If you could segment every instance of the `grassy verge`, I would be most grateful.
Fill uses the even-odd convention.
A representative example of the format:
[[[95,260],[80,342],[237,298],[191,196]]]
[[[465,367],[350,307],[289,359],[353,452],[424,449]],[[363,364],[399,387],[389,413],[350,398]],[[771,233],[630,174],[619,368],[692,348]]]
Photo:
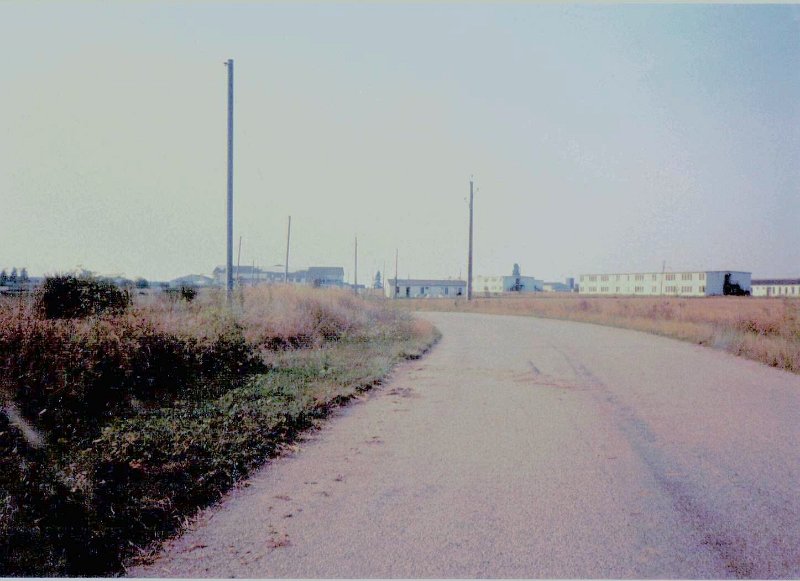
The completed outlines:
[[[217,307],[219,296],[200,297],[193,303],[145,298],[124,313],[70,320],[39,319],[24,303],[0,305],[0,354],[5,380],[0,393],[5,413],[0,413],[0,575],[103,575],[118,571],[124,559],[149,543],[172,533],[199,507],[208,504],[274,454],[286,442],[355,394],[380,382],[398,361],[419,356],[438,338],[434,327],[377,303],[366,302],[341,292],[277,288],[247,290],[234,315]]]
[[[556,296],[477,298],[472,301],[423,299],[397,302],[412,310],[450,311],[521,315],[577,321],[637,330],[665,336],[725,350],[734,354],[795,373],[800,373],[800,299],[787,299],[740,297],[678,298],[584,297],[574,295],[566,296]]]

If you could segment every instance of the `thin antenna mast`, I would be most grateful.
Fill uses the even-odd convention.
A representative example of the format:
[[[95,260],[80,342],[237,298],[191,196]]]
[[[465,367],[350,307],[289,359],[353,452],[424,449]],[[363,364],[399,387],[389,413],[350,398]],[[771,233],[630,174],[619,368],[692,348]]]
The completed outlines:
[[[287,234],[286,253],[285,264],[284,283],[288,283],[289,263],[290,236],[291,230],[291,215],[288,218]]]
[[[357,281],[358,269],[358,245],[357,236],[355,236],[354,257],[354,292],[357,296],[358,292],[358,285]]]
[[[399,249],[396,249],[395,272],[395,282],[394,287],[392,290],[392,299],[396,299],[399,292],[398,268],[399,254]]]

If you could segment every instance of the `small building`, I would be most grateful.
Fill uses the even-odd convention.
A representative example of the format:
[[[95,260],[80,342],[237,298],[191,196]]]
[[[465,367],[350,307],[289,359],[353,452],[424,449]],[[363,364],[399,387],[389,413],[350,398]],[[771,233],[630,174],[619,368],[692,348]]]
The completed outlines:
[[[446,280],[422,279],[399,279],[389,278],[384,286],[385,296],[392,298],[454,298],[462,296],[466,296],[466,282],[462,280],[444,279]]]
[[[533,292],[540,292],[542,289],[543,281],[529,276],[511,276],[476,276],[473,286],[473,291],[477,293],[487,293],[496,294],[512,292],[526,293]]]
[[[287,278],[285,271],[275,271],[263,270],[259,267],[243,266],[233,267],[233,282],[246,286],[269,283],[281,283],[285,281],[291,284],[309,285],[319,287],[344,287],[344,267],[311,267],[305,270],[290,271]],[[214,283],[221,286],[225,286],[226,278],[226,266],[217,266],[213,272]]]
[[[576,292],[575,279],[571,277],[566,278],[566,282],[544,282],[542,285],[542,290],[545,292]]]
[[[309,267],[306,273],[306,283],[316,287],[340,287],[344,286],[344,271],[343,267]]]
[[[785,279],[754,279],[751,283],[753,296],[770,297],[789,297],[800,298],[800,279],[797,278],[793,279],[783,278]]]
[[[751,273],[740,271],[686,271],[682,272],[591,274],[582,274],[579,278],[579,292],[586,295],[629,296],[694,296],[749,295],[751,291]]]
[[[213,286],[215,282],[214,278],[205,275],[195,274],[190,274],[173,279],[168,282],[168,287],[180,287],[184,286],[197,287],[206,287]]]

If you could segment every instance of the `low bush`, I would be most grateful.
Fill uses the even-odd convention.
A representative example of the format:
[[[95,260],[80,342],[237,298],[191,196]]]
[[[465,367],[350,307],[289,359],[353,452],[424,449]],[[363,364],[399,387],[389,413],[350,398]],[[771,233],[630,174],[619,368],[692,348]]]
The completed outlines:
[[[65,319],[85,317],[107,313],[113,313],[118,314],[124,312],[131,302],[131,296],[129,291],[120,289],[111,282],[89,278],[81,278],[70,275],[47,277],[36,294],[36,309],[39,315],[47,319]]]

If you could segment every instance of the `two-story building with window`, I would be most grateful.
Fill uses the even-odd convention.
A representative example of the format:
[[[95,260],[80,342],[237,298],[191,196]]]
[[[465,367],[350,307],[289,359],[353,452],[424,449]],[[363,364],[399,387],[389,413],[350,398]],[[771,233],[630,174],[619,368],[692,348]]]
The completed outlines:
[[[579,275],[579,294],[589,295],[654,296],[706,296],[751,294],[751,273],[740,271],[684,271],[682,272],[586,274]]]

